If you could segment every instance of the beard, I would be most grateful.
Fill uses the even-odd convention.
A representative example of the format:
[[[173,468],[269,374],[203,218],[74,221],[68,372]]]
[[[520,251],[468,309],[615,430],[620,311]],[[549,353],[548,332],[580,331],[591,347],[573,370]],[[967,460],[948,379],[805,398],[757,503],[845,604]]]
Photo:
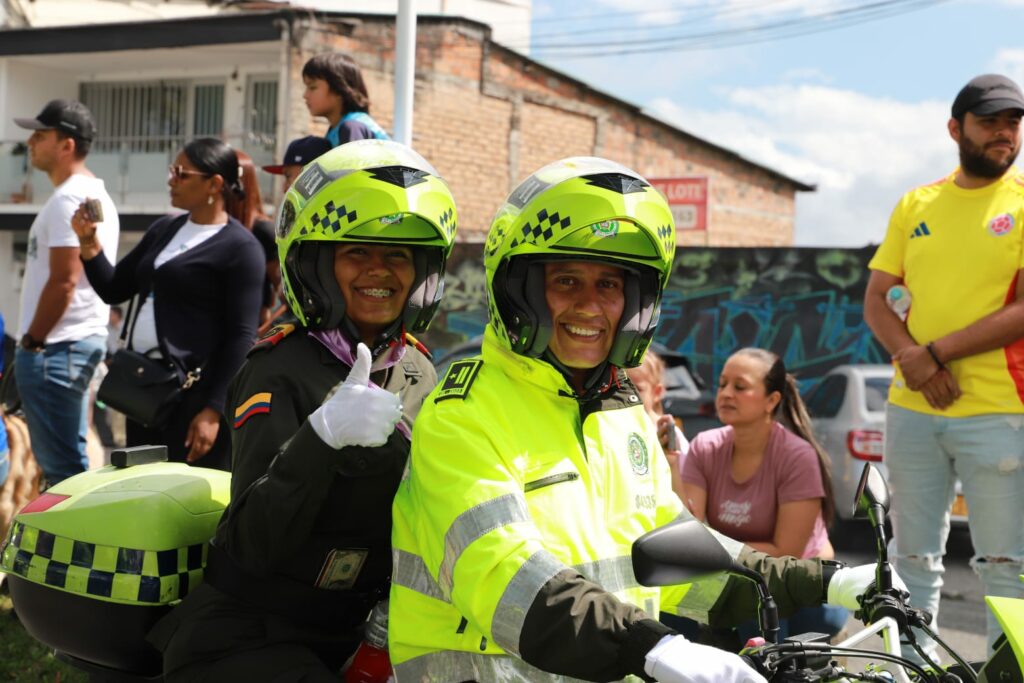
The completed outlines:
[[[980,178],[993,179],[1000,178],[1013,164],[1017,157],[1020,150],[1020,146],[1015,147],[1010,155],[1003,161],[996,161],[986,156],[985,149],[965,136],[962,136],[959,145],[960,167],[968,175]]]

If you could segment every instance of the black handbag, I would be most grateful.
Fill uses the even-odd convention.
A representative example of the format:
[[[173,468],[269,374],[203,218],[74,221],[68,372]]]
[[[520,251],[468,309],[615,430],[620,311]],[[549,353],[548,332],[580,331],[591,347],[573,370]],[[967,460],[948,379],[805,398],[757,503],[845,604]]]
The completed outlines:
[[[174,363],[161,357],[155,357],[122,347],[108,361],[108,371],[97,392],[97,400],[122,413],[128,418],[148,428],[159,429],[163,427],[188,390],[201,378],[202,366],[187,372],[183,382]],[[137,297],[131,302],[120,337],[124,344],[130,328],[135,324],[141,299]]]
[[[155,358],[127,349],[120,349],[109,360],[108,371],[98,390],[97,399],[112,408],[124,414],[130,419],[147,427],[157,429],[163,427],[187,390],[200,378],[201,369],[189,372],[183,383],[173,364],[161,358]]]

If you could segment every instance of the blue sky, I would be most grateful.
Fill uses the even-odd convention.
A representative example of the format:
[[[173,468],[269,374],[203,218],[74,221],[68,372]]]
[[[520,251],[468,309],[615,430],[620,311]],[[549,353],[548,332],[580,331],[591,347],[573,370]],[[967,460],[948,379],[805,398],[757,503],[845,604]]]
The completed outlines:
[[[859,246],[881,240],[890,211],[901,194],[916,185],[935,180],[956,167],[956,150],[946,131],[949,106],[958,89],[974,75],[994,71],[1024,79],[1024,0],[898,0],[887,8],[916,5],[921,9],[856,25],[769,42],[713,49],[613,56],[616,41],[633,41],[630,47],[679,33],[732,30],[778,22],[811,20],[814,28],[837,23],[816,18],[822,13],[859,7],[878,0],[639,0],[627,3],[616,0],[534,0],[532,57],[644,108],[648,112],[756,161],[819,187],[818,192],[799,195],[797,203],[797,244]],[[604,43],[587,51],[601,53],[595,57],[571,59],[541,45],[578,43]]]

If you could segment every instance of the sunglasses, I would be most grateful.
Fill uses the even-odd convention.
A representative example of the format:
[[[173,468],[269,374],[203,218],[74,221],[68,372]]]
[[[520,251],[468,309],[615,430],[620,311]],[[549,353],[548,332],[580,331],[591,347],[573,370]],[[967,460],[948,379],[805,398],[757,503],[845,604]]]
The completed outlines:
[[[212,174],[192,170],[184,168],[182,165],[172,165],[168,167],[168,177],[179,181],[189,176],[194,176],[211,177]]]

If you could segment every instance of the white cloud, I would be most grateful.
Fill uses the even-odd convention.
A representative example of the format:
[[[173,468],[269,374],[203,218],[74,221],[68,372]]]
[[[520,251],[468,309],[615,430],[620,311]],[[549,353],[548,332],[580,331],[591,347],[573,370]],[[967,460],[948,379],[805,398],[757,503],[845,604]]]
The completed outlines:
[[[933,101],[910,103],[870,97],[860,93],[825,86],[804,84],[729,89],[724,96],[728,107],[718,110],[695,109],[661,97],[648,104],[652,112],[691,132],[787,175],[819,186],[816,192],[797,195],[797,243],[804,245],[832,245],[857,246],[881,240],[892,208],[903,193],[917,185],[937,179],[956,167],[956,148],[947,133],[948,103]]]
[[[1018,83],[1024,83],[1024,49],[1018,48],[1004,48],[999,50],[989,64],[988,67],[991,72],[1003,74],[1012,78]],[[1024,0],[1020,0],[1020,5],[1024,8]]]

